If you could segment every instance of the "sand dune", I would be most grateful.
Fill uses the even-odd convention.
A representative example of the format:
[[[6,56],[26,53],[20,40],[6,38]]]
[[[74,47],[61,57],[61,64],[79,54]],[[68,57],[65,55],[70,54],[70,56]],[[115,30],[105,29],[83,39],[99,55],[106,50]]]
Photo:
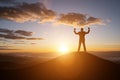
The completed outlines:
[[[120,79],[119,74],[120,73],[119,69],[119,65],[114,63],[107,60],[102,59],[96,56],[92,55],[88,53],[71,53],[69,54],[63,55],[54,59],[48,61],[44,63],[42,63],[32,66],[21,69],[9,70],[0,70],[0,80],[118,80]]]

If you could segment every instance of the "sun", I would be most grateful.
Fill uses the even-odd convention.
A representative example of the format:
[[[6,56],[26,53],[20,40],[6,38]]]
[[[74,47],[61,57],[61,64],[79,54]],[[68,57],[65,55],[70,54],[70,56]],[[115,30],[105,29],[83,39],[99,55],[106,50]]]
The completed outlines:
[[[59,53],[60,52],[63,54],[65,54],[69,52],[68,47],[64,44],[65,45],[60,45],[59,49]]]

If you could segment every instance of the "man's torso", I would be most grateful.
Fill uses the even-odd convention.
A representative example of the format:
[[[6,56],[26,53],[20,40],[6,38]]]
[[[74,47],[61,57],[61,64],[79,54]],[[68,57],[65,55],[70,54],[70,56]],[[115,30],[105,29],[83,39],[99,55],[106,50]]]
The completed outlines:
[[[80,41],[85,41],[85,36],[86,32],[79,32]]]

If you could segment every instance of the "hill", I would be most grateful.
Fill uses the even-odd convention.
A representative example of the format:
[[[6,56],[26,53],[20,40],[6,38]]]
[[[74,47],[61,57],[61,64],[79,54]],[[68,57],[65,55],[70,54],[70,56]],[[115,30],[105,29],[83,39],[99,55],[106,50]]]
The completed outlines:
[[[112,62],[102,59],[96,56],[92,55],[88,53],[72,53],[64,55],[63,55],[54,59],[48,61],[44,63],[42,63],[29,67],[21,69],[7,70],[0,70],[0,80],[118,80],[120,79],[119,74],[119,68],[118,64],[116,64]]]

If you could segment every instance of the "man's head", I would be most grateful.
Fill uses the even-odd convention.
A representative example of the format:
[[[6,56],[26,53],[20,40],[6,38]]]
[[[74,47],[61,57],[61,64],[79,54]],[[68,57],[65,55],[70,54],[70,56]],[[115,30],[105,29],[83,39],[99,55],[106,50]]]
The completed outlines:
[[[83,31],[83,28],[81,28],[81,31]]]

